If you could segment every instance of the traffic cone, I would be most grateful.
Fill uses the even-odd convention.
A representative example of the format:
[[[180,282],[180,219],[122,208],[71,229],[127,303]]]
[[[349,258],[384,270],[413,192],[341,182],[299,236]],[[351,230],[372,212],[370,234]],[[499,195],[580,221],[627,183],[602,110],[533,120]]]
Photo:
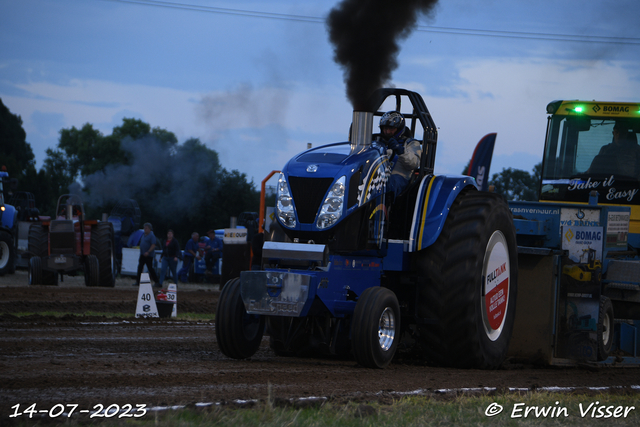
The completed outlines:
[[[149,318],[150,317],[159,317],[158,311],[152,287],[148,273],[142,273],[140,280],[140,282],[135,317]]]
[[[166,294],[167,296],[167,301],[173,302],[174,303],[171,315],[171,317],[177,317],[177,288],[176,284],[169,284],[167,290]]]

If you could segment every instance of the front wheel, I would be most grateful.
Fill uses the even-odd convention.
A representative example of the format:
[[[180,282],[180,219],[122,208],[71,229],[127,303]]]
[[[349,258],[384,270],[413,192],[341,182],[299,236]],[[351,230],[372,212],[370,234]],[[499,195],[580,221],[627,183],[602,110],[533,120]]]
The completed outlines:
[[[599,317],[597,327],[598,359],[600,361],[606,360],[609,356],[614,340],[614,314],[612,302],[609,298],[602,296],[600,302]]]
[[[117,272],[113,241],[113,227],[111,223],[105,222],[101,222],[92,227],[91,234],[91,255],[97,257],[98,267],[98,282],[99,286],[110,287],[114,287]]]
[[[352,338],[352,346],[355,358],[360,365],[370,368],[384,368],[391,362],[397,348],[400,337],[400,313],[399,304],[396,296],[389,288],[373,287],[365,290],[360,296],[355,308],[351,332]]]
[[[58,286],[58,271],[44,270],[42,267],[43,259],[49,255],[49,242],[48,229],[40,224],[33,224],[29,226],[28,243],[29,251],[32,255],[29,269],[30,273],[29,284],[39,284],[51,286]],[[33,268],[36,275],[30,274]],[[34,263],[37,263],[34,270]],[[32,261],[35,257],[37,261]]]
[[[434,244],[419,255],[419,289],[418,312],[420,317],[429,321],[419,327],[423,347],[429,360],[440,365],[468,368],[495,369],[500,365],[506,356],[514,322],[517,287],[517,251],[516,238],[511,213],[505,200],[498,195],[465,190],[456,199],[452,205],[440,235]]]
[[[220,295],[216,312],[216,323],[215,328],[218,345],[223,354],[231,358],[238,359],[248,358],[255,354],[259,347],[262,339],[265,327],[265,321],[264,316],[247,314],[240,292],[240,282],[239,277],[226,282]]]

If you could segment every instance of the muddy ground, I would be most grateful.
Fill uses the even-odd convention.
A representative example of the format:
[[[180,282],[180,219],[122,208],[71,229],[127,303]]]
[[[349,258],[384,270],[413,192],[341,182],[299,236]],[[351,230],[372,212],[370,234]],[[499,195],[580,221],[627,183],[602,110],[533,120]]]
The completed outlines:
[[[237,361],[224,357],[217,348],[214,321],[173,321],[169,319],[143,320],[134,318],[137,289],[130,278],[119,279],[113,289],[84,287],[82,278],[67,278],[57,287],[27,286],[26,272],[18,271],[16,275],[0,277],[0,425],[14,411],[13,406],[37,403],[37,409],[50,409],[53,405],[74,403],[89,409],[98,404],[185,405],[202,402],[238,404],[237,400],[294,399],[309,397],[363,401],[389,401],[407,392],[438,393],[442,389],[494,387],[499,391],[511,387],[534,389],[545,387],[622,387],[624,393],[640,393],[640,368],[568,368],[538,367],[507,363],[503,368],[495,371],[463,370],[432,367],[419,361],[403,358],[396,360],[385,370],[362,369],[352,360],[276,357],[269,348],[267,337],[256,355],[249,360]],[[179,285],[177,309],[181,312],[214,314],[219,292],[217,285]],[[130,313],[129,317],[67,316],[58,318],[47,314],[19,317],[16,313],[40,313],[53,312],[84,313],[89,312]]]

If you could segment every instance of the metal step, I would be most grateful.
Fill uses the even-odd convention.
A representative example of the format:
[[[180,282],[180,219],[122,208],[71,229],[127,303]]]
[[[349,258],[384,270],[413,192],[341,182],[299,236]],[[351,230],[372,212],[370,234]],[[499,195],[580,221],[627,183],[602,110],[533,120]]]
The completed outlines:
[[[636,291],[640,291],[640,260],[613,260],[609,262],[606,275],[606,279],[603,282],[610,288]]]

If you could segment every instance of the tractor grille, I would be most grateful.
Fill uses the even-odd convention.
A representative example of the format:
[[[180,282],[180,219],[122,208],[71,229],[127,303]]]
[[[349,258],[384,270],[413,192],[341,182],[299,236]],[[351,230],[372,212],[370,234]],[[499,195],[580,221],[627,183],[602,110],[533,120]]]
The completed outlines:
[[[74,223],[70,220],[53,220],[50,225],[50,254],[64,254],[69,253],[71,254],[75,253],[76,245]]]
[[[333,178],[311,178],[289,177],[289,182],[297,212],[300,223],[309,224],[314,222],[318,211],[330,186],[333,182]]]

